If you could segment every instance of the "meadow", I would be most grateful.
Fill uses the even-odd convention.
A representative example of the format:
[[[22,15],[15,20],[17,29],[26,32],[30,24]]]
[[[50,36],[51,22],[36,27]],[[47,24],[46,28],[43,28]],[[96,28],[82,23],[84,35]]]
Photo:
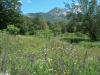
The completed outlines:
[[[17,36],[7,34],[5,33],[0,33],[0,75],[99,75],[100,73],[100,41],[91,41],[87,38],[89,37],[82,36],[78,36],[75,34],[68,34],[68,33],[54,37],[49,38],[45,38],[37,36],[31,36],[25,35],[27,36],[19,35],[15,35]]]

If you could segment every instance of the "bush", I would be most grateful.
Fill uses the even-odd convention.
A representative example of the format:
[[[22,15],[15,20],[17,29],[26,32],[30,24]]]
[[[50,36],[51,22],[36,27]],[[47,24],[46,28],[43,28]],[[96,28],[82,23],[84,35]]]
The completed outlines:
[[[17,33],[21,30],[13,25],[8,25],[6,30],[9,34],[13,34],[14,35],[19,34]]]
[[[43,38],[49,38],[53,37],[53,34],[51,30],[37,30],[35,33],[35,35],[40,37]]]
[[[76,32],[75,35],[78,37],[84,37],[85,35],[80,32]]]

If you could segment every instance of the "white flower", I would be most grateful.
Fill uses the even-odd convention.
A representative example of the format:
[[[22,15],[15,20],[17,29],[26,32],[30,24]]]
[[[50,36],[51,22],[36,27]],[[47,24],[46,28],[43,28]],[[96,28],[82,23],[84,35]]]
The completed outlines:
[[[10,75],[10,74],[6,72],[7,73],[0,73],[0,75]]]

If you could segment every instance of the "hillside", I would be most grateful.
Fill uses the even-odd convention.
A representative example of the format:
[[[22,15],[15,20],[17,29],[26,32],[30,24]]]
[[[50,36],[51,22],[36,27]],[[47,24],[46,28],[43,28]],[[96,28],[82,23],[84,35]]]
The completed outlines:
[[[30,13],[24,14],[29,17],[34,18],[37,14],[42,16],[47,20],[51,22],[59,21],[63,21],[67,22],[66,15],[67,15],[67,11],[65,9],[56,7],[57,8],[53,8],[53,9],[46,13],[42,12],[36,13]]]

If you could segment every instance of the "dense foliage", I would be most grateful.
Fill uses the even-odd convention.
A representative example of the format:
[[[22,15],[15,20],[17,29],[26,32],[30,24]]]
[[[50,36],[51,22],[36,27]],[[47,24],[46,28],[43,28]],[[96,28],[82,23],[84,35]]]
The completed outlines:
[[[14,35],[18,34],[20,30],[18,29],[20,28],[18,28],[13,25],[8,25],[6,29],[6,30],[9,34],[13,34]]]
[[[20,12],[21,2],[20,4],[19,0],[0,0],[0,29],[4,29],[7,28],[7,25],[12,24],[16,25],[16,26],[20,24],[21,22],[20,18],[21,16],[21,10]]]
[[[69,15],[68,15],[70,19],[70,22],[74,22],[73,26],[74,28],[74,25],[79,25],[77,27],[78,31],[81,30],[80,31],[89,35],[89,36],[92,40],[96,40],[99,39],[100,35],[99,32],[100,34],[100,23],[99,25],[100,19],[99,20],[100,16],[99,13],[100,15],[100,4],[98,4],[98,0],[78,0],[78,4],[77,2],[76,4],[74,0],[72,6],[68,4],[65,3],[67,9],[70,10],[69,13]],[[80,26],[80,29],[79,28]]]

